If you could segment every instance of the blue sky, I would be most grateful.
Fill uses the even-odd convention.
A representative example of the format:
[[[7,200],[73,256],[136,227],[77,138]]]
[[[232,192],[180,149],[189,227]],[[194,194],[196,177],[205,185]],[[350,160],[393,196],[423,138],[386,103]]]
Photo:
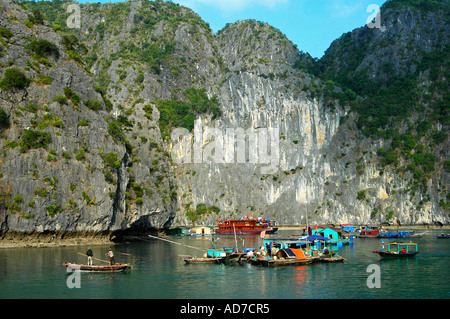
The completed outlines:
[[[192,9],[207,22],[216,33],[228,23],[232,23],[240,20],[253,19],[271,24],[283,33],[304,52],[308,52],[314,57],[320,58],[333,41],[338,38],[344,33],[365,25],[368,18],[373,11],[367,12],[368,5],[373,4],[381,5],[387,0],[171,0]],[[92,0],[88,2],[118,2],[114,0]],[[77,0],[82,4],[88,0]]]

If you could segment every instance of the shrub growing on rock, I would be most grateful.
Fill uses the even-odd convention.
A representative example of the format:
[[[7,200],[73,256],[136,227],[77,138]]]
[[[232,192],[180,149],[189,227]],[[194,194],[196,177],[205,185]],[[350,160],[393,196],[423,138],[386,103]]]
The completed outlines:
[[[0,88],[3,90],[7,91],[11,91],[15,89],[23,89],[28,86],[31,82],[22,71],[16,68],[10,68],[6,70],[3,78],[0,82]]]

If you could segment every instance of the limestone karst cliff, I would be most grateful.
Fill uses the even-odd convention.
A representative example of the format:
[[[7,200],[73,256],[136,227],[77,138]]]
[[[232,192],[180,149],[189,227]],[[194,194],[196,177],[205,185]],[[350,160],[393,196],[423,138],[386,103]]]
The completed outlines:
[[[383,27],[379,29],[360,28],[342,36],[334,42],[321,60],[316,61],[301,51],[279,31],[266,23],[250,20],[229,24],[217,34],[192,10],[170,2],[156,1],[137,1],[103,4],[79,4],[81,15],[80,28],[68,28],[67,1],[16,3],[6,0],[0,4],[0,92],[1,114],[0,231],[4,234],[11,232],[88,233],[111,234],[127,231],[146,231],[165,228],[172,224],[215,224],[216,218],[245,216],[252,212],[276,219],[280,224],[343,223],[400,222],[404,224],[448,223],[449,204],[448,117],[448,15],[440,4],[425,9],[402,0],[392,1],[383,6]],[[408,101],[409,108],[400,102],[407,97],[415,97]],[[170,136],[184,127],[177,140]]]

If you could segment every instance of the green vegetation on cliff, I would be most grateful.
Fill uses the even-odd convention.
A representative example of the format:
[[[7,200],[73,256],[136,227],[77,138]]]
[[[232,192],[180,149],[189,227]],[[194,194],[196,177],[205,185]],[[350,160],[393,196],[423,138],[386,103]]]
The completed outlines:
[[[160,117],[159,122],[162,136],[167,139],[170,135],[171,129],[181,127],[188,129],[190,132],[194,127],[194,123],[196,115],[208,113],[211,114],[213,119],[221,115],[221,111],[219,106],[219,102],[217,96],[210,98],[208,96],[205,88],[197,89],[191,88],[183,91],[184,94],[187,101],[175,100],[157,100],[155,103],[160,113]]]

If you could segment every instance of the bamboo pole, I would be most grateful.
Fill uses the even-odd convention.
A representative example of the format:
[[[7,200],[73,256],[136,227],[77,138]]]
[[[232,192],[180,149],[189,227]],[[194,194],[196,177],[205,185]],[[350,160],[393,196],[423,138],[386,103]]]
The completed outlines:
[[[107,263],[109,263],[109,261],[107,261],[93,257],[92,256],[93,259]],[[79,252],[77,252],[78,254],[83,256],[86,257],[88,257],[86,255]]]
[[[207,249],[196,247],[179,243],[165,239],[161,238],[156,236],[148,235],[148,237],[164,241],[174,244],[187,247],[189,248],[196,249],[202,251],[207,251]]]

